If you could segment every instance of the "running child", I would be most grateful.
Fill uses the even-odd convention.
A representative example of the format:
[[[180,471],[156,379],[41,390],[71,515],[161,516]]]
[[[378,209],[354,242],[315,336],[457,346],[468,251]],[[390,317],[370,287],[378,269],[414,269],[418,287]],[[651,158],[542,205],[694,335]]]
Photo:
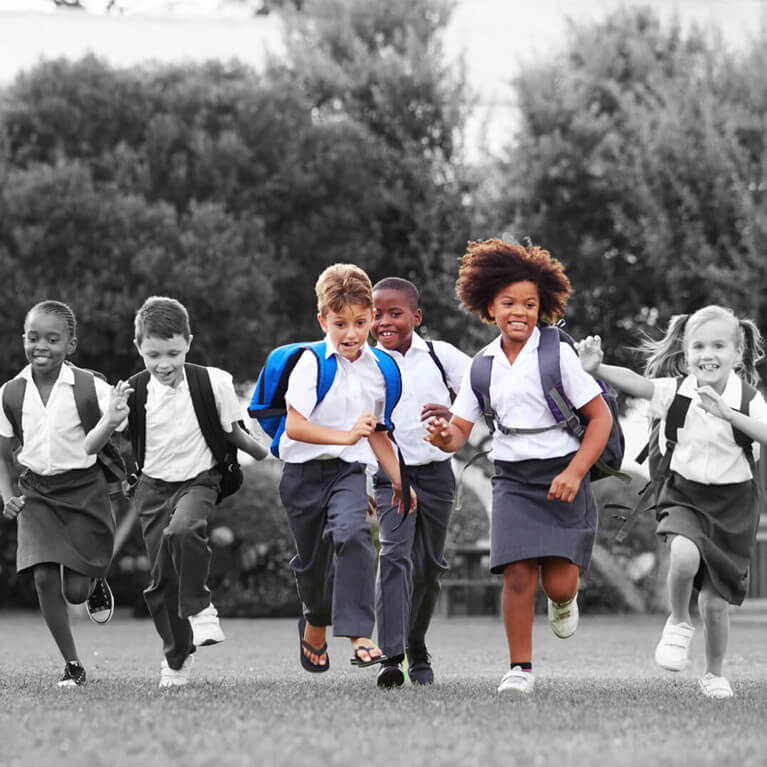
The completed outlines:
[[[667,670],[680,671],[687,665],[690,644],[695,631],[689,612],[693,589],[698,590],[698,602],[704,630],[706,668],[698,687],[709,698],[732,698],[732,687],[722,672],[729,634],[729,604],[740,605],[745,597],[748,569],[759,519],[757,485],[753,470],[760,443],[767,444],[767,406],[761,394],[751,389],[752,398],[743,412],[744,393],[758,382],[756,364],[762,354],[761,334],[751,320],[737,318],[730,309],[711,304],[693,313],[673,318],[663,339],[643,345],[647,354],[646,377],[622,367],[604,364],[600,338],[596,336],[581,341],[578,346],[583,368],[634,397],[650,400],[650,415],[661,420],[658,445],[661,453],[666,453],[665,423],[674,402],[688,405],[671,456],[668,474],[662,479],[657,503],[658,535],[670,543],[668,589],[671,611],[654,654],[656,663]],[[736,443],[736,432],[746,435],[745,447]]]
[[[113,597],[105,578],[112,558],[115,529],[106,480],[96,458],[85,451],[85,432],[77,407],[75,389],[80,374],[92,377],[100,411],[107,411],[112,387],[96,376],[67,364],[66,360],[77,348],[76,318],[69,306],[49,299],[33,306],[25,316],[23,344],[28,365],[0,390],[3,406],[0,410],[0,493],[4,502],[3,513],[8,519],[17,519],[17,572],[31,570],[42,616],[66,664],[58,687],[76,687],[86,683],[86,672],[77,653],[66,603],[85,604],[90,618],[98,623],[106,623],[113,614]],[[13,449],[17,439],[22,444],[16,458],[23,469],[16,492],[13,486]],[[124,408],[125,393],[118,387],[114,396],[116,408]]]
[[[193,339],[187,309],[174,298],[152,296],[145,301],[135,316],[135,345],[148,373],[145,413],[134,413],[134,418],[145,416],[143,462],[134,495],[150,566],[151,581],[143,595],[163,645],[164,657],[161,663],[160,688],[187,685],[197,647],[219,643],[225,639],[207,584],[212,555],[208,542],[208,523],[212,517],[222,477],[197,419],[184,362]],[[266,449],[237,425],[242,416],[230,373],[214,367],[206,367],[218,418],[228,441],[259,460],[266,456]],[[119,401],[115,401],[86,439],[86,450],[96,453],[106,441],[123,415]],[[130,428],[134,457],[138,460],[137,428]],[[128,408],[133,401],[133,388],[129,388]]]
[[[284,432],[279,441],[279,454],[285,463],[279,489],[298,552],[291,562],[304,612],[299,622],[300,660],[303,669],[316,673],[326,672],[330,664],[326,641],[326,627],[332,624],[334,635],[351,639],[353,666],[364,667],[380,663],[385,657],[371,639],[374,623],[375,552],[367,519],[366,470],[374,471],[379,462],[394,488],[392,503],[399,501],[400,513],[408,512],[417,502],[412,489],[406,506],[402,499],[398,459],[385,431],[376,431],[376,423],[383,420],[386,395],[385,379],[367,342],[373,314],[372,285],[365,271],[352,264],[334,264],[323,271],[316,282],[319,324],[326,335],[326,355],[336,357],[337,369],[327,395],[317,404],[318,358],[312,353],[304,352],[290,374],[285,400],[288,407]]]
[[[422,322],[418,288],[411,282],[397,277],[387,277],[373,287],[374,315],[371,332],[377,343],[396,360],[402,375],[402,395],[392,416],[396,426],[396,438],[407,465],[410,483],[419,497],[416,511],[403,520],[391,502],[391,483],[380,467],[373,479],[381,545],[376,586],[376,609],[377,637],[387,660],[383,662],[377,678],[380,687],[400,686],[405,681],[401,665],[407,651],[409,678],[415,684],[430,684],[434,677],[425,638],[440,592],[440,578],[447,568],[444,555],[449,519],[455,492],[455,481],[450,460],[445,453],[424,440],[426,433],[425,422],[435,417],[450,418],[451,392],[459,389],[471,358],[451,344],[442,341],[426,342],[415,330]]]
[[[548,599],[548,612],[553,632],[562,639],[573,635],[578,623],[577,595],[580,571],[590,563],[597,525],[597,507],[590,487],[589,470],[605,448],[613,420],[596,381],[582,369],[574,350],[565,341],[560,344],[560,365],[565,393],[588,421],[582,442],[558,426],[544,398],[538,365],[539,321],[552,322],[563,315],[571,287],[560,263],[539,247],[508,244],[499,239],[471,243],[460,267],[457,289],[464,306],[484,321],[498,326],[501,334],[478,354],[492,357],[490,396],[496,422],[490,455],[495,464],[491,527],[491,572],[503,574],[502,606],[511,666],[498,687],[499,693],[532,693],[535,685],[532,670],[532,632],[535,598],[539,576]],[[453,404],[451,421],[435,417],[427,426],[429,441],[447,452],[455,451],[464,443],[483,410],[467,375]]]

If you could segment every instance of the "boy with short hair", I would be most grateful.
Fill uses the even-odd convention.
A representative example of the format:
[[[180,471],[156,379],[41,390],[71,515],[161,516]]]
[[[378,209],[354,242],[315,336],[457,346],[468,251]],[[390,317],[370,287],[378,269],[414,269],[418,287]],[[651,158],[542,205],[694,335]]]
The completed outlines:
[[[132,418],[145,418],[142,472],[135,487],[134,502],[138,507],[142,533],[150,562],[151,582],[143,594],[156,628],[163,641],[164,658],[161,665],[160,688],[187,685],[196,647],[222,642],[225,638],[207,584],[212,552],[208,544],[208,523],[218,496],[221,475],[197,419],[184,364],[193,338],[186,308],[174,298],[155,296],[148,298],[135,315],[135,344],[149,374],[145,414],[132,412]],[[216,367],[206,367],[221,427],[230,443],[260,460],[267,451],[238,425],[242,415],[230,374]],[[86,438],[86,450],[96,452],[126,413],[112,406]],[[134,455],[139,460],[135,429],[131,431]],[[127,405],[135,412],[133,389]]]
[[[457,392],[471,359],[450,343],[440,341],[426,342],[415,330],[422,322],[418,288],[411,282],[397,277],[387,277],[373,287],[374,315],[371,331],[378,344],[396,360],[402,375],[402,396],[391,417],[397,425],[396,438],[406,463],[410,482],[417,492],[418,504],[415,512],[402,522],[389,502],[390,488],[387,477],[379,470],[373,480],[381,546],[376,587],[376,608],[378,639],[387,658],[379,671],[377,681],[380,687],[398,687],[405,682],[401,664],[407,651],[411,683],[423,684],[433,683],[433,672],[426,646],[425,637],[440,591],[440,579],[447,566],[444,555],[449,520],[455,493],[455,482],[450,459],[445,453],[425,440],[425,422],[434,417],[450,418],[451,392]]]
[[[305,351],[291,372],[285,397],[287,412],[284,432],[279,441],[279,454],[285,464],[279,489],[298,552],[291,562],[304,612],[299,624],[301,666],[313,673],[328,671],[329,661],[325,639],[326,627],[332,623],[335,635],[350,638],[353,650],[352,665],[362,667],[382,662],[383,654],[370,638],[374,624],[375,552],[367,519],[366,468],[374,469],[379,462],[390,479],[400,514],[415,507],[415,494],[411,491],[406,508],[399,497],[401,489],[398,460],[386,432],[375,430],[385,411],[386,381],[367,342],[373,311],[372,285],[365,271],[352,264],[336,264],[323,271],[316,284],[319,323],[326,335],[326,356],[335,355],[337,367],[331,387],[321,402],[317,403],[318,357]]]

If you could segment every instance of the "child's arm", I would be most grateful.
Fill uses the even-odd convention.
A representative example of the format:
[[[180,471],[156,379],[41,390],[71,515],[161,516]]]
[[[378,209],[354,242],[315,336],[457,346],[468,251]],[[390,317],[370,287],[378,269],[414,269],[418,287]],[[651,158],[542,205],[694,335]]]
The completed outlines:
[[[227,441],[238,449],[250,454],[255,460],[262,460],[267,454],[267,449],[257,440],[250,434],[242,428],[238,422],[232,422],[232,431],[225,434]]]
[[[392,443],[385,431],[377,431],[368,436],[368,441],[373,451],[391,482],[393,490],[392,504],[398,504],[398,513],[403,513],[405,506],[401,491],[401,479],[399,463]],[[417,502],[415,491],[410,487],[410,504],[406,513],[412,512],[416,508]]]
[[[23,495],[15,495],[13,488],[12,476],[13,466],[13,446],[15,438],[0,437],[0,495],[4,504],[3,513],[6,518],[13,519],[17,516],[24,506],[25,499]]]
[[[376,421],[375,416],[371,413],[364,414],[358,418],[356,423],[349,431],[333,429],[309,422],[303,415],[290,405],[287,414],[285,424],[285,432],[290,439],[313,444],[330,444],[351,445],[356,444],[362,437],[368,437],[375,431]]]
[[[761,444],[767,445],[767,423],[729,407],[711,386],[703,386],[696,390],[700,399],[700,403],[704,410],[729,422],[734,427]]]
[[[603,380],[610,385],[634,397],[645,399],[653,399],[654,385],[651,379],[644,377],[625,367],[607,365],[602,362],[604,356],[600,336],[590,336],[576,344],[576,347],[583,369],[595,377]]]
[[[129,410],[126,399],[133,390],[127,382],[119,381],[112,389],[108,408],[94,428],[85,436],[85,451],[89,454],[96,454],[107,442],[114,431],[123,421],[127,417]]]
[[[449,422],[443,418],[434,418],[426,424],[427,433],[424,439],[445,452],[456,452],[469,437],[474,424],[453,414]]]

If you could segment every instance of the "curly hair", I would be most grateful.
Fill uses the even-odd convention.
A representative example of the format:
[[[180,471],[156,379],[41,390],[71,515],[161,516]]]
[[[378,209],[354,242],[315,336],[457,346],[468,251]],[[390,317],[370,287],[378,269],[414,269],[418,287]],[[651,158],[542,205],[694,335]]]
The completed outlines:
[[[461,262],[457,284],[458,295],[467,310],[478,315],[485,322],[492,325],[494,321],[488,310],[499,291],[511,283],[526,281],[534,283],[538,289],[540,304],[540,319],[552,323],[563,316],[566,304],[571,292],[571,286],[561,263],[540,247],[531,245],[526,247],[518,244],[511,244],[497,238],[482,241],[470,242]]]
[[[369,308],[373,306],[373,291],[372,284],[367,274],[358,265],[338,263],[326,268],[320,275],[315,286],[315,291],[317,298],[318,312],[324,316],[330,311],[338,313],[342,311],[346,306],[354,304]]]

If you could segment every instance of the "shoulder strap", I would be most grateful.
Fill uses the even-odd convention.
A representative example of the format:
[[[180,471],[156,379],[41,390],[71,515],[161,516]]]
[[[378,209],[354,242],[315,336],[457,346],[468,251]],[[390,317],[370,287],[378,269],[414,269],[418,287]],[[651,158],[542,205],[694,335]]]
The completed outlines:
[[[471,360],[469,372],[471,387],[478,401],[479,406],[483,413],[483,417],[491,434],[495,431],[495,414],[491,406],[489,392],[493,361],[493,356],[480,353]]]
[[[129,378],[128,382],[133,390],[128,399],[129,412],[128,427],[134,460],[138,471],[142,470],[145,456],[146,436],[146,413],[147,391],[150,375],[148,371],[143,370]]]
[[[741,401],[739,411],[745,415],[749,415],[750,404],[757,392],[756,388],[747,382],[741,380]],[[733,434],[735,441],[742,449],[748,453],[752,451],[753,440],[743,432],[733,427]]]
[[[321,341],[310,344],[306,347],[314,353],[318,361],[317,390],[317,405],[323,400],[332,385],[337,369],[336,355],[326,356],[326,341]]]
[[[96,426],[101,417],[101,413],[96,390],[94,374],[73,365],[71,369],[74,377],[73,393],[76,407],[81,423],[86,434]]]
[[[429,354],[440,372],[445,387],[449,391],[452,389],[449,385],[444,367],[435,350],[433,341],[429,340],[425,340],[427,345]]]
[[[565,391],[562,381],[560,362],[560,344],[562,340],[572,343],[570,337],[557,326],[539,325],[540,337],[538,351],[538,364],[544,396],[550,411],[556,422],[561,424],[578,438],[582,440],[585,429]]]
[[[665,436],[667,445],[675,445],[678,438],[678,431],[683,425],[692,399],[684,395],[679,394],[679,390],[684,379],[679,377],[676,382],[676,393],[672,402],[666,415],[665,428]]]
[[[21,444],[23,442],[22,419],[22,410],[27,381],[23,378],[16,378],[7,382],[3,390],[2,401],[2,406],[5,414],[12,427],[14,434]]]
[[[385,404],[384,423],[386,428],[390,433],[393,429],[391,415],[401,396],[402,390],[402,384],[401,373],[397,364],[393,357],[384,351],[375,347],[370,347],[384,378],[386,394],[385,399]]]
[[[225,461],[228,446],[216,407],[216,402],[207,368],[186,362],[184,366],[193,406],[201,432],[217,463]]]

